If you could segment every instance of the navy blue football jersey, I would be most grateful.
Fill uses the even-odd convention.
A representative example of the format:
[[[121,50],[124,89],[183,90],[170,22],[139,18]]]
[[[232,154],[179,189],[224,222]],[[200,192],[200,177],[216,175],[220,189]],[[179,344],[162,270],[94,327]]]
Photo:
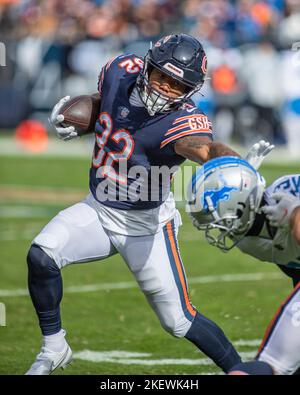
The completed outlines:
[[[143,66],[143,61],[133,54],[116,57],[104,66],[99,77],[98,88],[101,98],[100,113],[95,128],[95,144],[92,163],[90,171],[90,189],[95,199],[107,206],[126,210],[151,209],[159,206],[167,197],[170,187],[163,177],[157,175],[152,169],[164,167],[168,169],[175,169],[186,159],[174,152],[173,145],[176,140],[184,136],[191,135],[207,136],[212,140],[212,128],[209,119],[192,103],[183,105],[180,109],[150,116],[146,108],[131,105],[129,99],[135,85],[137,77]],[[156,177],[158,191],[153,199],[153,177]],[[107,191],[110,186],[116,189],[114,197]],[[142,189],[147,191],[147,197],[138,194]],[[102,197],[107,192],[107,199]],[[138,169],[143,169],[139,174]]]

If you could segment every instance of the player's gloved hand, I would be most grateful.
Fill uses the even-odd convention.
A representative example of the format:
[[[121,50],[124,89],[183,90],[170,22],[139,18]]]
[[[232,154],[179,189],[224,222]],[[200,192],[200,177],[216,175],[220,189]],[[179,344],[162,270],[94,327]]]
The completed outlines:
[[[270,144],[270,143],[263,140],[258,141],[260,142],[254,144],[250,149],[248,153],[245,158],[245,160],[249,162],[252,166],[254,169],[258,170],[262,163],[265,157],[272,151],[275,146]]]
[[[296,207],[300,206],[300,199],[288,193],[282,192],[278,192],[271,195],[270,198],[276,201],[276,203],[272,205],[267,206],[263,206],[261,209],[266,215],[272,226],[279,227],[283,227],[289,225],[291,216],[293,211]]]
[[[70,100],[70,96],[65,96],[65,97],[59,100],[59,101],[54,107],[50,116],[49,121],[50,125],[54,128],[57,134],[58,138],[59,138],[65,141],[72,139],[78,136],[78,134],[74,126],[65,127],[60,124],[64,121],[64,117],[60,112],[61,108],[63,107],[66,102]]]

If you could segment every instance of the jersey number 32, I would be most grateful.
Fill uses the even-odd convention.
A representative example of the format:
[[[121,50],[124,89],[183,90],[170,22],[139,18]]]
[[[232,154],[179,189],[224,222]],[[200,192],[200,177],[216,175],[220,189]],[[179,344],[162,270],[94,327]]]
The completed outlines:
[[[103,125],[104,129],[101,135],[95,134],[96,142],[92,163],[94,168],[99,168],[99,173],[96,174],[100,177],[108,177],[115,181],[123,184],[126,183],[126,176],[116,172],[113,165],[116,163],[120,164],[121,161],[127,161],[133,153],[134,147],[134,141],[129,131],[122,129],[117,130],[112,135],[113,123],[112,119],[108,113],[104,112],[100,114],[99,119],[100,124]],[[123,143],[121,150],[113,151],[108,150],[106,145],[108,140],[109,137],[114,143],[118,144]]]

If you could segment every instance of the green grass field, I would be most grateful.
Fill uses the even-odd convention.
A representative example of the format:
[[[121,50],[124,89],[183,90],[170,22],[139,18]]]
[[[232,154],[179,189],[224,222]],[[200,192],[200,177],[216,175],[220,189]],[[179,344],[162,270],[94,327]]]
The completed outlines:
[[[65,292],[62,305],[63,326],[68,332],[67,338],[75,354],[75,362],[64,372],[60,371],[54,374],[204,374],[221,372],[212,364],[191,344],[184,339],[176,339],[164,332],[141,292],[134,284],[134,280],[120,257],[116,256],[104,261],[70,266],[63,271]],[[48,221],[61,209],[70,205],[88,190],[88,174],[90,159],[14,156],[1,156],[0,161],[0,301],[6,305],[6,326],[0,327],[0,374],[23,374],[33,361],[41,345],[41,339],[36,317],[29,296],[25,293],[27,279],[26,256],[31,240]],[[190,284],[189,289],[192,302],[201,312],[217,322],[246,358],[250,358],[256,351],[269,321],[280,303],[291,289],[291,282],[273,265],[259,262],[236,251],[224,254],[207,245],[199,233],[194,229],[182,209],[184,223],[179,233],[181,252]],[[265,165],[261,171],[269,183],[280,175],[299,172],[299,166],[285,166]],[[94,289],[76,287],[95,285]],[[223,275],[234,275],[225,277],[217,278]],[[95,353],[82,352],[88,350]]]

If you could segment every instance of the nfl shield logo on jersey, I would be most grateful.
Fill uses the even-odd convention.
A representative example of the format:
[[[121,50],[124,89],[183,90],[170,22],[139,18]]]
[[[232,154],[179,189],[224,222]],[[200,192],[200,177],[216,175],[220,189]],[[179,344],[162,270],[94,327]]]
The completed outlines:
[[[130,112],[128,108],[123,106],[120,106],[118,109],[118,114],[117,118],[120,119],[124,119],[128,116],[129,112]]]

